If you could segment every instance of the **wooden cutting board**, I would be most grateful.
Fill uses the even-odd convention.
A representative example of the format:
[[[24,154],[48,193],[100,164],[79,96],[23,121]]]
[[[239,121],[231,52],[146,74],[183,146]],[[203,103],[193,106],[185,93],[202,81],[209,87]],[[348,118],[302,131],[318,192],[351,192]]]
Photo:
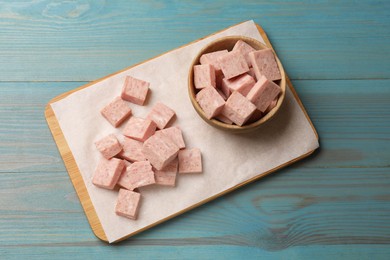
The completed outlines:
[[[138,65],[140,64],[136,64],[134,65],[112,74],[62,94],[52,99],[47,105],[45,111],[45,117],[63,160],[71,180],[79,198],[86,215],[93,231],[96,236],[103,241],[108,242],[107,238],[90,198],[81,174],[78,168],[72,153],[65,139],[54,112],[51,107],[51,104],[60,100],[75,92],[88,87],[96,83],[114,75]],[[148,229],[165,221],[203,204],[232,191],[240,187],[263,177],[271,173],[291,164],[308,156],[314,152],[313,150],[297,158],[279,166],[265,173],[260,174],[257,176],[211,197],[181,211],[169,217],[161,220],[135,232],[119,239],[116,242],[123,240],[131,236]],[[318,140],[318,135],[313,124],[312,123],[289,78],[286,76],[288,86],[292,92],[296,100],[302,109],[314,132]],[[264,30],[258,25],[256,25],[259,32],[268,46],[272,49],[272,46]],[[200,39],[186,45],[188,45],[203,39]],[[149,61],[147,60],[141,63]]]

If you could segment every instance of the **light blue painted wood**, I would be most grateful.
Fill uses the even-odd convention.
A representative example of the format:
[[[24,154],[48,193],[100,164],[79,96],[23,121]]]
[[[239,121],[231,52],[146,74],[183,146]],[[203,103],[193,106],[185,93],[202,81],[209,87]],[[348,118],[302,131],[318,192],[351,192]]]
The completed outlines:
[[[301,166],[304,167],[388,167],[390,159],[390,142],[389,138],[390,120],[388,120],[390,111],[390,99],[389,80],[294,80],[294,84],[314,123],[321,137],[322,152]],[[31,171],[44,169],[58,171],[63,169],[62,161],[51,138],[50,132],[46,125],[43,113],[46,103],[55,96],[84,84],[85,82],[11,83],[0,83],[0,138],[2,145],[0,149],[0,172],[7,171]],[[21,163],[15,154],[23,154],[25,159]]]
[[[216,259],[266,258],[287,259],[388,259],[390,254],[390,138],[390,61],[389,1],[300,2],[224,1],[144,1],[140,3],[128,1],[89,1],[85,0],[55,1],[0,1],[0,259],[39,259],[68,258],[91,259],[136,258],[180,259],[185,258]],[[92,233],[46,124],[43,113],[46,103],[55,96],[95,79],[234,24],[249,19],[254,19],[264,27],[277,51],[321,137],[321,149],[311,157],[247,186],[114,246],[109,246],[99,241]]]
[[[34,252],[77,252],[81,258],[90,253],[97,257],[101,254],[128,255],[144,252],[145,256],[157,256],[162,252],[170,257],[177,257],[187,251],[195,253],[199,251],[206,256],[217,256],[218,252],[228,254],[232,257],[239,255],[286,257],[291,254],[297,257],[309,257],[322,247],[337,258],[343,256],[343,251],[348,249],[351,256],[363,253],[355,244],[362,244],[367,257],[375,252],[379,258],[390,253],[385,246],[371,246],[371,244],[388,245],[390,217],[389,210],[389,141],[388,136],[390,121],[386,119],[390,110],[390,97],[389,80],[294,80],[295,86],[320,133],[322,146],[320,151],[312,157],[248,186],[139,235],[116,247],[107,247],[95,238],[91,231],[45,123],[43,113],[45,105],[53,96],[80,86],[85,82],[0,83],[0,138],[0,169],[2,198],[0,202],[0,225],[3,231],[0,235],[0,248],[11,255],[20,256]],[[341,118],[349,118],[346,124],[340,124]],[[373,116],[363,124],[359,122]]]
[[[292,79],[340,79],[363,78],[389,78],[390,66],[388,62],[390,55],[389,1],[346,1],[340,2],[317,1],[289,2],[247,1],[172,1],[167,2],[153,1],[75,1],[41,1],[1,1],[0,6],[0,74],[4,81],[90,81],[149,58],[240,22],[253,19],[264,27]]]

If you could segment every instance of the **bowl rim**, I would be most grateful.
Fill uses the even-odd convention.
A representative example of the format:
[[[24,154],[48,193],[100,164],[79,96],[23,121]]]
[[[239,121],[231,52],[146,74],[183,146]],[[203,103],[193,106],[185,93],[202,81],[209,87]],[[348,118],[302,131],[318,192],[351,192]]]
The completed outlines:
[[[271,119],[279,110],[285,98],[286,90],[286,77],[284,69],[274,50],[256,39],[244,36],[225,36],[217,39],[205,45],[197,54],[192,61],[189,69],[188,78],[188,91],[191,102],[194,108],[201,118],[207,123],[219,129],[228,130],[232,132],[245,132],[256,129],[263,124]],[[241,40],[247,43],[253,47],[253,45],[257,45],[262,47],[259,49],[271,49],[275,57],[279,70],[281,74],[281,79],[279,84],[278,84],[282,91],[278,99],[276,106],[264,116],[258,120],[249,124],[245,124],[241,126],[233,124],[227,124],[213,118],[208,120],[203,110],[200,106],[196,100],[196,92],[193,81],[194,74],[193,71],[194,66],[200,64],[199,61],[200,57],[212,46],[221,42],[227,41],[228,40]]]

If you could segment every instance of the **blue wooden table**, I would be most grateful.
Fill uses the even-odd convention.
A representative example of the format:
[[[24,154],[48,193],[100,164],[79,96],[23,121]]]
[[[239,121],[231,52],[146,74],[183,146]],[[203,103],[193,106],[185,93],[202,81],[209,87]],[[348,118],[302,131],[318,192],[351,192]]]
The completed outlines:
[[[220,258],[243,259],[247,258],[306,259],[390,259],[390,1],[316,1],[298,2],[238,1],[102,1],[77,0],[57,1],[36,0],[32,1],[0,1],[0,259],[63,258],[97,259],[126,258],[190,258],[211,259]],[[55,96],[106,75],[232,25],[253,18],[267,33],[320,135],[321,148],[312,156],[287,168],[116,245],[108,245],[98,240],[92,233],[46,123],[43,112],[47,102]]]

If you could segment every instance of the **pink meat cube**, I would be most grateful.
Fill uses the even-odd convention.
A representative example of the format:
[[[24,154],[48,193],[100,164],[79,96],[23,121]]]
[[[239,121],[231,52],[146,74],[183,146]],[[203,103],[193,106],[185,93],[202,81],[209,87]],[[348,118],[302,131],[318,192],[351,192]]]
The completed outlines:
[[[215,119],[217,119],[222,122],[226,124],[230,124],[229,125],[233,124],[233,121],[232,121],[228,118],[222,114],[220,114],[216,116]]]
[[[202,171],[202,164],[201,153],[199,149],[197,148],[193,148],[189,149],[186,149],[180,150],[178,155],[179,165],[179,173],[201,173]]]
[[[203,65],[195,65],[194,68],[194,84],[196,89],[202,89],[208,87],[216,87],[216,78],[214,66],[207,64]]]
[[[119,157],[132,162],[141,161],[145,161],[146,159],[142,152],[143,143],[139,141],[130,138],[124,137],[123,148],[123,150],[119,153]]]
[[[218,93],[223,99],[225,101],[226,101],[228,97],[224,94],[226,93],[222,93],[224,92],[220,89],[216,89]],[[230,96],[230,93],[229,94]]]
[[[138,105],[143,105],[146,99],[148,92],[150,83],[130,76],[126,76],[125,82],[122,89],[122,93],[121,95],[122,99],[126,100]]]
[[[274,99],[278,96],[281,91],[280,87],[276,84],[273,82],[269,80],[264,76],[262,76],[250,91],[247,96],[247,97],[252,103],[256,105],[257,109],[258,109],[262,112],[264,112]]]
[[[130,161],[124,160],[125,164],[125,168],[131,165],[132,163]]]
[[[170,127],[156,132],[156,134],[159,133],[165,134],[167,136],[181,149],[185,148],[185,143],[183,137],[183,135],[181,129],[177,126],[173,126],[175,127]]]
[[[276,107],[278,99],[274,99],[276,100],[273,100],[267,108],[265,112],[265,114],[269,112],[275,107]]]
[[[255,49],[245,42],[241,40],[238,40],[234,46],[232,51],[238,51],[244,56],[246,61],[247,61],[248,66],[251,67],[251,62],[249,57],[249,53],[255,51]]]
[[[143,146],[143,150],[142,151],[145,156],[150,162],[158,171],[162,169],[175,159],[180,148],[167,136],[163,134],[152,135],[148,140],[146,140]]]
[[[223,55],[229,52],[227,51],[229,50],[220,50],[222,51],[210,52],[212,53],[203,54],[200,58],[200,64],[209,64],[213,66],[216,72],[220,72],[221,70],[221,69],[219,65],[218,58]]]
[[[247,74],[244,74],[237,77],[230,79],[228,79],[224,78],[222,84],[225,91],[233,92],[236,91],[240,92],[242,95],[246,96],[249,92],[256,82],[255,81],[251,76]]]
[[[223,73],[225,77],[225,78],[230,79],[237,76],[247,72],[249,69],[248,65],[244,57],[240,52],[236,51],[231,51],[218,58],[218,61]]]
[[[101,139],[94,143],[96,147],[106,159],[109,159],[118,154],[122,149],[122,147],[118,140],[114,134],[111,134]]]
[[[120,216],[135,220],[137,219],[140,203],[141,198],[141,194],[133,191],[131,191],[124,189],[120,189],[118,194],[117,203],[115,209],[115,213]]]
[[[172,109],[160,102],[157,102],[146,117],[151,120],[156,124],[159,129],[162,129],[166,127],[166,126],[172,119],[175,115],[175,113]]]
[[[102,158],[99,163],[95,171],[92,181],[93,184],[99,187],[107,189],[113,189],[115,186],[125,166],[125,162],[122,160],[115,158],[108,160],[104,158]]]
[[[203,88],[200,92],[197,93],[196,98],[196,99],[200,106],[203,110],[206,115],[207,118],[210,119],[216,115],[220,113],[225,103],[224,99],[221,96],[214,87]]]
[[[150,119],[146,119],[134,117],[132,117],[127,123],[123,131],[123,134],[128,137],[132,138],[136,140],[144,142],[146,140],[155,133],[156,128],[156,124],[152,121]]]
[[[267,79],[272,81],[281,79],[281,75],[273,52],[271,49],[264,49],[262,50],[254,51],[249,54],[250,59],[256,75],[256,77],[258,80],[262,77],[260,76],[265,76]]]
[[[126,169],[122,174],[119,180],[118,181],[118,185],[125,188],[129,190],[133,190],[137,188],[153,184],[155,183],[154,172],[153,172],[151,164],[147,161],[142,161],[138,162],[135,162],[131,164],[132,165],[126,167]]]
[[[223,78],[221,83],[220,88],[219,88],[222,93],[222,95],[219,91],[220,95],[224,98],[225,102],[229,96],[230,96],[231,92],[230,88],[228,86],[225,81],[227,81],[227,79],[225,78]]]
[[[250,76],[254,78],[255,81],[257,81],[257,80],[253,66],[252,68],[250,68],[248,72],[247,72]]]
[[[253,104],[245,97],[237,91],[236,91],[231,94],[231,95],[227,101],[222,111],[222,115],[223,115],[238,125],[241,126],[249,119],[252,114],[256,109],[256,106]]]
[[[178,169],[178,159],[174,159],[174,160],[161,170],[156,170],[155,172],[155,176],[156,184],[168,186],[175,186],[177,173]]]
[[[117,127],[128,118],[131,114],[131,110],[129,106],[119,97],[117,97],[110,103],[101,110],[101,113],[106,120],[115,127]]]
[[[255,122],[259,120],[263,117],[264,114],[260,111],[257,108],[255,111],[248,120],[247,123],[250,124]]]
[[[221,70],[215,72],[216,78],[216,88],[219,89],[221,88],[222,84],[222,80],[224,77],[224,76]]]

